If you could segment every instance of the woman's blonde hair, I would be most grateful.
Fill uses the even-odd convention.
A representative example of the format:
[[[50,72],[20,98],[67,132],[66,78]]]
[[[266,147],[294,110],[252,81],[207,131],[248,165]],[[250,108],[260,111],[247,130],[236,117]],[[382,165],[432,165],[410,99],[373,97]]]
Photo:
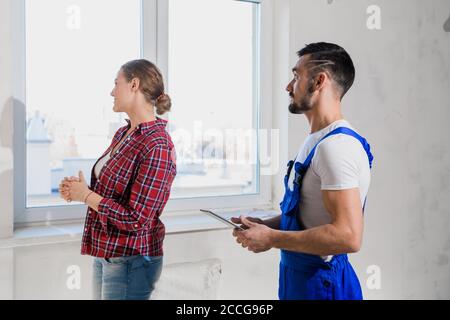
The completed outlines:
[[[165,92],[163,78],[161,73],[157,66],[150,61],[143,59],[129,61],[120,68],[129,83],[134,78],[138,78],[140,82],[139,90],[144,94],[147,101],[155,106],[158,115],[162,115],[171,110],[171,98]]]

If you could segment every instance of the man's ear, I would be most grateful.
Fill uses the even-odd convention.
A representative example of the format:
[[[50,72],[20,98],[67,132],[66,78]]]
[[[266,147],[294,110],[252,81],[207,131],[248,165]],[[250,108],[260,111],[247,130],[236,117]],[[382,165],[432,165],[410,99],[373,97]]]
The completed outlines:
[[[327,76],[326,75],[324,72],[320,72],[317,76],[315,80],[315,81],[314,85],[316,90],[321,90],[323,87]]]

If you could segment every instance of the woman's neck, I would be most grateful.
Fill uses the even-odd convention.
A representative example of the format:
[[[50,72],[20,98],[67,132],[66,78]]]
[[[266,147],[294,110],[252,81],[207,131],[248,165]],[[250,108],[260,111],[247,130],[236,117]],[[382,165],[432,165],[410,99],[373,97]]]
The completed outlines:
[[[156,118],[154,114],[154,110],[153,105],[149,104],[139,108],[135,108],[136,111],[132,112],[128,112],[127,114],[130,120],[131,130],[134,130],[138,125],[142,123],[151,122],[156,120]]]

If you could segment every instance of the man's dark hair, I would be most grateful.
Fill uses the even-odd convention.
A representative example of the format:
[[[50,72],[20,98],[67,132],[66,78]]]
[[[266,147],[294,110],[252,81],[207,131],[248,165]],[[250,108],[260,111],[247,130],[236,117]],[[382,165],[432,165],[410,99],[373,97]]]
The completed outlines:
[[[311,63],[308,69],[311,69],[311,65],[316,67],[312,73],[309,74],[310,78],[320,72],[328,71],[329,74],[339,87],[340,91],[340,99],[344,98],[343,97],[353,84],[355,76],[355,69],[352,60],[347,52],[341,47],[335,44],[323,42],[316,43],[312,43],[305,46],[304,48],[297,52],[298,58],[309,54]]]

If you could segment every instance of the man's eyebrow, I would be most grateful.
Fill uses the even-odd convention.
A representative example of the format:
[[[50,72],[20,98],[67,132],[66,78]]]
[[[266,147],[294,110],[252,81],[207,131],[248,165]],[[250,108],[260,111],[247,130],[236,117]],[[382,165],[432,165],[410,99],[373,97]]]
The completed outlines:
[[[292,72],[295,73],[297,72],[297,70],[294,66],[294,68],[292,68]]]

